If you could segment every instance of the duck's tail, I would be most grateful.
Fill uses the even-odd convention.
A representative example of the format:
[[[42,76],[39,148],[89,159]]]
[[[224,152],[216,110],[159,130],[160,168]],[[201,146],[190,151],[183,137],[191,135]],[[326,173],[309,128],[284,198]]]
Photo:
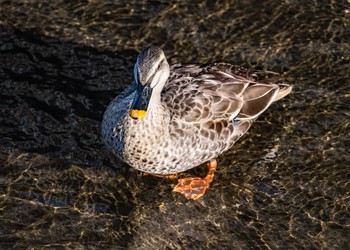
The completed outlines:
[[[287,84],[281,83],[277,85],[279,86],[279,90],[273,101],[277,101],[281,99],[290,93],[292,89],[292,86]]]
[[[291,85],[285,83],[285,79],[278,73],[272,71],[262,70],[257,70],[259,71],[254,71],[252,75],[253,76],[255,81],[258,82],[269,84],[275,84],[279,86],[279,88],[278,92],[273,100],[273,102],[281,99],[290,93],[292,89]]]

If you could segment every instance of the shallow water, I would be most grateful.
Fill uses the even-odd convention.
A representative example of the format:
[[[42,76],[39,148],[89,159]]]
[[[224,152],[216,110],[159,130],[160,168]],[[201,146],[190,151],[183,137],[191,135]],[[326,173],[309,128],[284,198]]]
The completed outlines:
[[[224,249],[350,249],[350,137],[349,107],[350,101],[350,3],[346,1],[241,1],[211,2],[196,5],[165,1],[140,4],[136,1],[116,4],[111,1],[83,1],[47,3],[32,1],[1,1],[0,30],[0,162],[0,247],[20,249]],[[204,63],[222,61],[259,69],[266,69],[282,72],[294,86],[293,93],[270,107],[232,149],[219,157],[219,167],[213,183],[203,198],[196,201],[189,201],[171,190],[175,182],[142,175],[119,161],[104,148],[100,138],[100,125],[104,110],[113,97],[122,91],[132,79],[132,68],[139,50],[150,43],[162,46],[171,63],[182,62]],[[204,165],[181,175],[204,175],[206,170]]]

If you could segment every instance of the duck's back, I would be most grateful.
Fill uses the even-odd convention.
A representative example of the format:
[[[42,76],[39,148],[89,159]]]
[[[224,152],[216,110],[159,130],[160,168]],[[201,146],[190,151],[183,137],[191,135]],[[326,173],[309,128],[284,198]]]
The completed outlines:
[[[272,102],[281,98],[288,94],[292,88],[289,85],[283,84],[277,74],[272,74],[272,78],[264,79],[264,76],[271,75],[270,72],[259,75],[259,72],[252,72],[240,67],[222,63],[205,66],[189,65],[175,65],[171,67],[171,73],[169,80],[162,93],[162,99],[170,113],[171,118],[169,128],[172,138],[179,138],[179,147],[185,147],[196,156],[196,165],[199,159],[203,162],[216,157],[221,153],[229,148],[247,131],[255,119],[265,110],[269,107]],[[262,82],[257,82],[258,78],[262,78]]]
[[[283,79],[276,73],[270,72],[250,72],[246,69],[241,67],[223,63],[219,63],[205,66],[191,65],[173,65],[171,68],[171,74],[162,94],[162,100],[166,105],[174,118],[178,118],[190,123],[204,123],[219,119],[234,120],[236,121],[241,120],[254,119],[258,116],[274,101],[281,99],[291,91],[291,86],[283,83]]]

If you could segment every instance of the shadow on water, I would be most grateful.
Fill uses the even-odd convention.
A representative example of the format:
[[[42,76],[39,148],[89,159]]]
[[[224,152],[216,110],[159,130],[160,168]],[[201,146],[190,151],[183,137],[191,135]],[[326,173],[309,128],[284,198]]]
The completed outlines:
[[[57,6],[20,3],[12,9],[10,4],[3,4],[7,19],[0,18],[0,89],[0,212],[0,248],[117,249],[317,249],[349,249],[350,230],[349,117],[350,76],[348,72],[350,49],[348,41],[349,3],[323,5],[308,3],[304,7],[297,1],[252,4],[248,0],[239,3],[221,4],[201,3],[198,14],[191,4],[169,3],[123,7],[110,3],[80,3]],[[100,126],[103,113],[108,104],[132,79],[132,69],[138,50],[149,43],[161,45],[172,62],[198,62],[223,61],[281,71],[294,86],[293,93],[267,110],[245,136],[233,148],[219,158],[220,165],[213,183],[204,197],[197,201],[188,201],[171,190],[175,182],[146,176],[126,166],[105,150],[100,138]],[[198,167],[181,175],[205,175],[205,168]],[[80,24],[76,18],[81,15]]]
[[[52,243],[65,244],[79,240],[83,242],[102,241],[106,237],[101,237],[88,226],[83,220],[90,221],[92,228],[99,227],[94,218],[104,218],[109,221],[111,230],[119,225],[123,216],[127,218],[133,207],[133,196],[128,188],[119,188],[129,186],[127,168],[114,158],[108,156],[100,139],[100,125],[104,109],[110,100],[125,87],[124,79],[131,79],[129,74],[133,66],[132,62],[137,55],[135,51],[115,52],[102,51],[69,43],[63,43],[58,40],[1,27],[2,42],[1,79],[1,140],[2,164],[1,173],[2,207],[3,217],[1,243],[8,247],[22,247],[33,244],[38,246]],[[103,185],[110,180],[111,186]],[[108,166],[118,169],[112,171]],[[126,239],[119,242],[128,242]]]

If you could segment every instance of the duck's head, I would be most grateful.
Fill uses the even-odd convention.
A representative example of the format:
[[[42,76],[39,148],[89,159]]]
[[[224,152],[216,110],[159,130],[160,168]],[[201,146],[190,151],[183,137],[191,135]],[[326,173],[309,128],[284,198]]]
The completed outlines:
[[[134,76],[137,87],[136,91],[130,110],[130,116],[135,119],[139,119],[145,116],[150,103],[160,99],[160,94],[169,76],[170,72],[169,64],[168,63],[163,52],[159,47],[151,46],[147,47],[141,51],[138,57],[134,67]]]

